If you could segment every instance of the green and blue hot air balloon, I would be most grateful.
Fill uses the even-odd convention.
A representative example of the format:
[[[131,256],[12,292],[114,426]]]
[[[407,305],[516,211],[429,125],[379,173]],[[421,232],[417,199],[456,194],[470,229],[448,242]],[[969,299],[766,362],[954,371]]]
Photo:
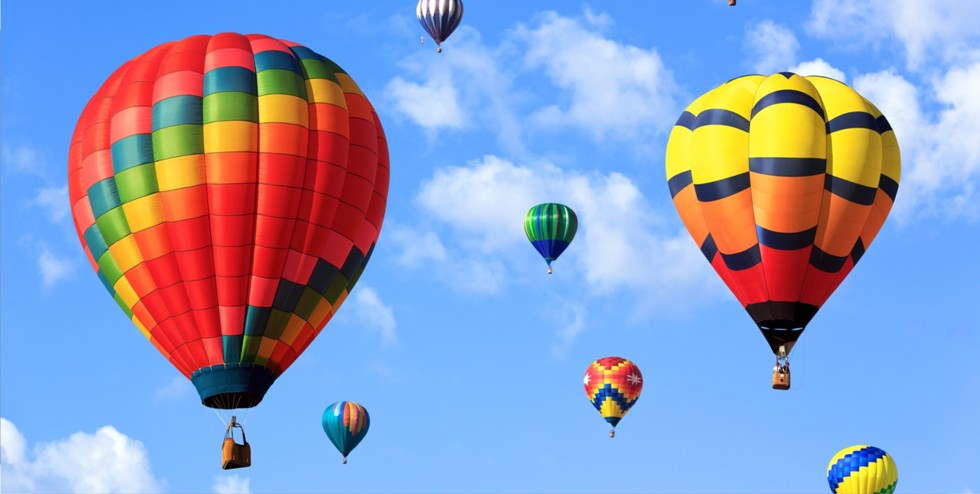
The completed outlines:
[[[565,205],[557,203],[544,203],[532,207],[526,215],[524,225],[525,233],[532,244],[544,258],[548,265],[548,274],[552,273],[551,263],[558,258],[574,238],[578,225],[577,217],[573,210]]]
[[[347,456],[360,442],[368,432],[370,421],[368,413],[364,407],[354,402],[346,401],[341,401],[328,406],[322,415],[322,426],[329,439],[341,453],[343,457],[343,463],[347,464]]]

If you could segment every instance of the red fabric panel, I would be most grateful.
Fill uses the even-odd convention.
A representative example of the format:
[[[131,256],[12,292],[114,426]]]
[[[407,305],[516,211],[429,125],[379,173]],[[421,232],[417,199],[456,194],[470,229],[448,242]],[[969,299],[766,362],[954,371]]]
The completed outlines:
[[[799,299],[812,248],[808,246],[802,249],[792,250],[779,250],[760,245],[760,252],[764,269],[770,301],[780,301],[795,302]]]

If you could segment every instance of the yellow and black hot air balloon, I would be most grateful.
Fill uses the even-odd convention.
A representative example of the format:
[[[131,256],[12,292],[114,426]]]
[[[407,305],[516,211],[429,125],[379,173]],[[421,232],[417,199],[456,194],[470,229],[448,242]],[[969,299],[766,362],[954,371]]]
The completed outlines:
[[[884,223],[898,191],[901,159],[896,137],[887,120],[874,105],[844,83],[825,77],[806,77],[786,72],[769,76],[753,75],[736,78],[700,96],[683,112],[671,132],[666,153],[666,176],[675,207],[703,254],[752,317],[778,358],[772,386],[780,390],[789,388],[788,353],[820,307],[854,267]]]

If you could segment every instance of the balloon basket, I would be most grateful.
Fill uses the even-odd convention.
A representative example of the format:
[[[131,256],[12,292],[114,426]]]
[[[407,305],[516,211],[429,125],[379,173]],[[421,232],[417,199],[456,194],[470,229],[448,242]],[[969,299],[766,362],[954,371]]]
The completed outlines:
[[[615,429],[612,429],[609,434],[610,439],[615,437]]]
[[[772,388],[779,390],[786,390],[790,389],[790,372],[788,364],[784,366],[777,365],[773,372],[772,381]]]
[[[245,437],[244,429],[238,424],[233,416],[228,426],[222,448],[222,469],[227,470],[239,468],[250,467],[251,463],[251,451],[250,446]],[[237,427],[242,430],[243,444],[237,444],[233,436],[233,429]]]

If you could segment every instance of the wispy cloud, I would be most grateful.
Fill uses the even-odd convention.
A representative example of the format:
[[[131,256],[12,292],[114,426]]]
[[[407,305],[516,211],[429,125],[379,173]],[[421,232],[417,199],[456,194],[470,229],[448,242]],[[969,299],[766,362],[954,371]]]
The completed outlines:
[[[795,62],[800,45],[792,31],[788,28],[777,24],[770,20],[766,20],[754,27],[746,33],[745,43],[748,48],[755,53],[756,61],[752,68],[758,73],[767,74],[784,71]]]
[[[557,341],[553,344],[551,350],[553,355],[557,357],[563,357],[576,339],[586,328],[586,313],[584,305],[563,301],[557,304],[548,306],[546,317],[555,322],[559,328],[556,334]]]
[[[33,147],[28,145],[20,145],[12,147],[5,143],[0,144],[0,160],[3,170],[24,173],[34,174],[38,175],[42,174],[45,164],[41,157],[39,152]]]
[[[57,187],[48,187],[37,189],[34,197],[30,204],[39,206],[47,212],[47,217],[53,224],[61,221],[69,215],[70,211],[67,185]]]
[[[12,422],[0,417],[0,460],[3,472],[0,489],[6,492],[92,492],[115,493],[159,492],[163,485],[154,475],[150,466],[146,450],[141,442],[128,437],[111,426],[104,426],[93,434],[77,432],[66,438],[47,443],[37,443],[30,454],[27,447],[28,441]]]
[[[215,477],[212,489],[215,494],[251,494],[250,478],[234,474],[223,474]]]
[[[976,28],[976,21],[980,16],[980,3],[960,0],[869,0],[858,2],[851,0],[815,0],[812,5],[810,18],[807,25],[809,32],[832,42],[865,46],[869,43],[881,43],[890,36],[901,41],[909,69],[916,70],[924,67],[927,60],[931,64],[937,61],[956,64],[976,58],[978,54],[976,46],[980,38],[980,32]]]
[[[524,58],[525,68],[542,69],[553,85],[564,91],[563,102],[546,106],[535,111],[530,118],[536,125],[551,128],[578,127],[596,140],[611,138],[618,140],[630,140],[670,127],[663,122],[672,123],[678,111],[677,97],[678,87],[671,72],[664,64],[657,50],[622,44],[604,36],[600,31],[612,22],[609,17],[587,10],[584,20],[562,16],[554,12],[544,13],[536,26],[518,28],[516,35],[528,48]]]
[[[74,270],[74,264],[70,259],[55,255],[46,245],[42,245],[37,254],[37,261],[41,276],[42,281],[45,288],[50,288],[56,285],[60,281],[68,276]]]
[[[359,285],[354,292],[351,302],[353,317],[361,324],[371,330],[377,331],[381,334],[382,344],[386,346],[393,346],[397,344],[397,335],[396,331],[397,325],[392,307],[382,301],[374,287]]]
[[[487,156],[466,166],[441,168],[422,184],[417,199],[426,218],[448,227],[448,233],[438,237],[432,229],[425,234],[436,238],[428,243],[450,253],[444,255],[458,263],[471,258],[476,265],[493,266],[497,263],[504,269],[522,264],[514,259],[526,259],[529,264],[535,256],[525,237],[521,221],[530,206],[543,202],[561,202],[573,207],[580,220],[580,229],[572,246],[563,256],[556,267],[574,265],[574,272],[581,273],[589,291],[599,294],[609,294],[623,288],[657,292],[665,300],[701,285],[710,273],[706,263],[685,232],[669,230],[667,221],[652,209],[636,185],[624,175],[615,172],[586,174],[562,169],[549,163],[518,165],[496,156]],[[504,271],[498,277],[499,287],[515,274]],[[402,254],[401,258],[414,259],[419,256]]]
[[[186,397],[190,397],[195,396],[194,387],[192,383],[186,378],[182,376],[175,376],[157,389],[153,394],[154,400],[168,402],[178,401]]]
[[[806,76],[817,75],[831,78],[846,83],[847,81],[845,73],[839,69],[833,66],[828,62],[823,59],[818,57],[816,59],[799,63],[789,68],[789,71]]]

